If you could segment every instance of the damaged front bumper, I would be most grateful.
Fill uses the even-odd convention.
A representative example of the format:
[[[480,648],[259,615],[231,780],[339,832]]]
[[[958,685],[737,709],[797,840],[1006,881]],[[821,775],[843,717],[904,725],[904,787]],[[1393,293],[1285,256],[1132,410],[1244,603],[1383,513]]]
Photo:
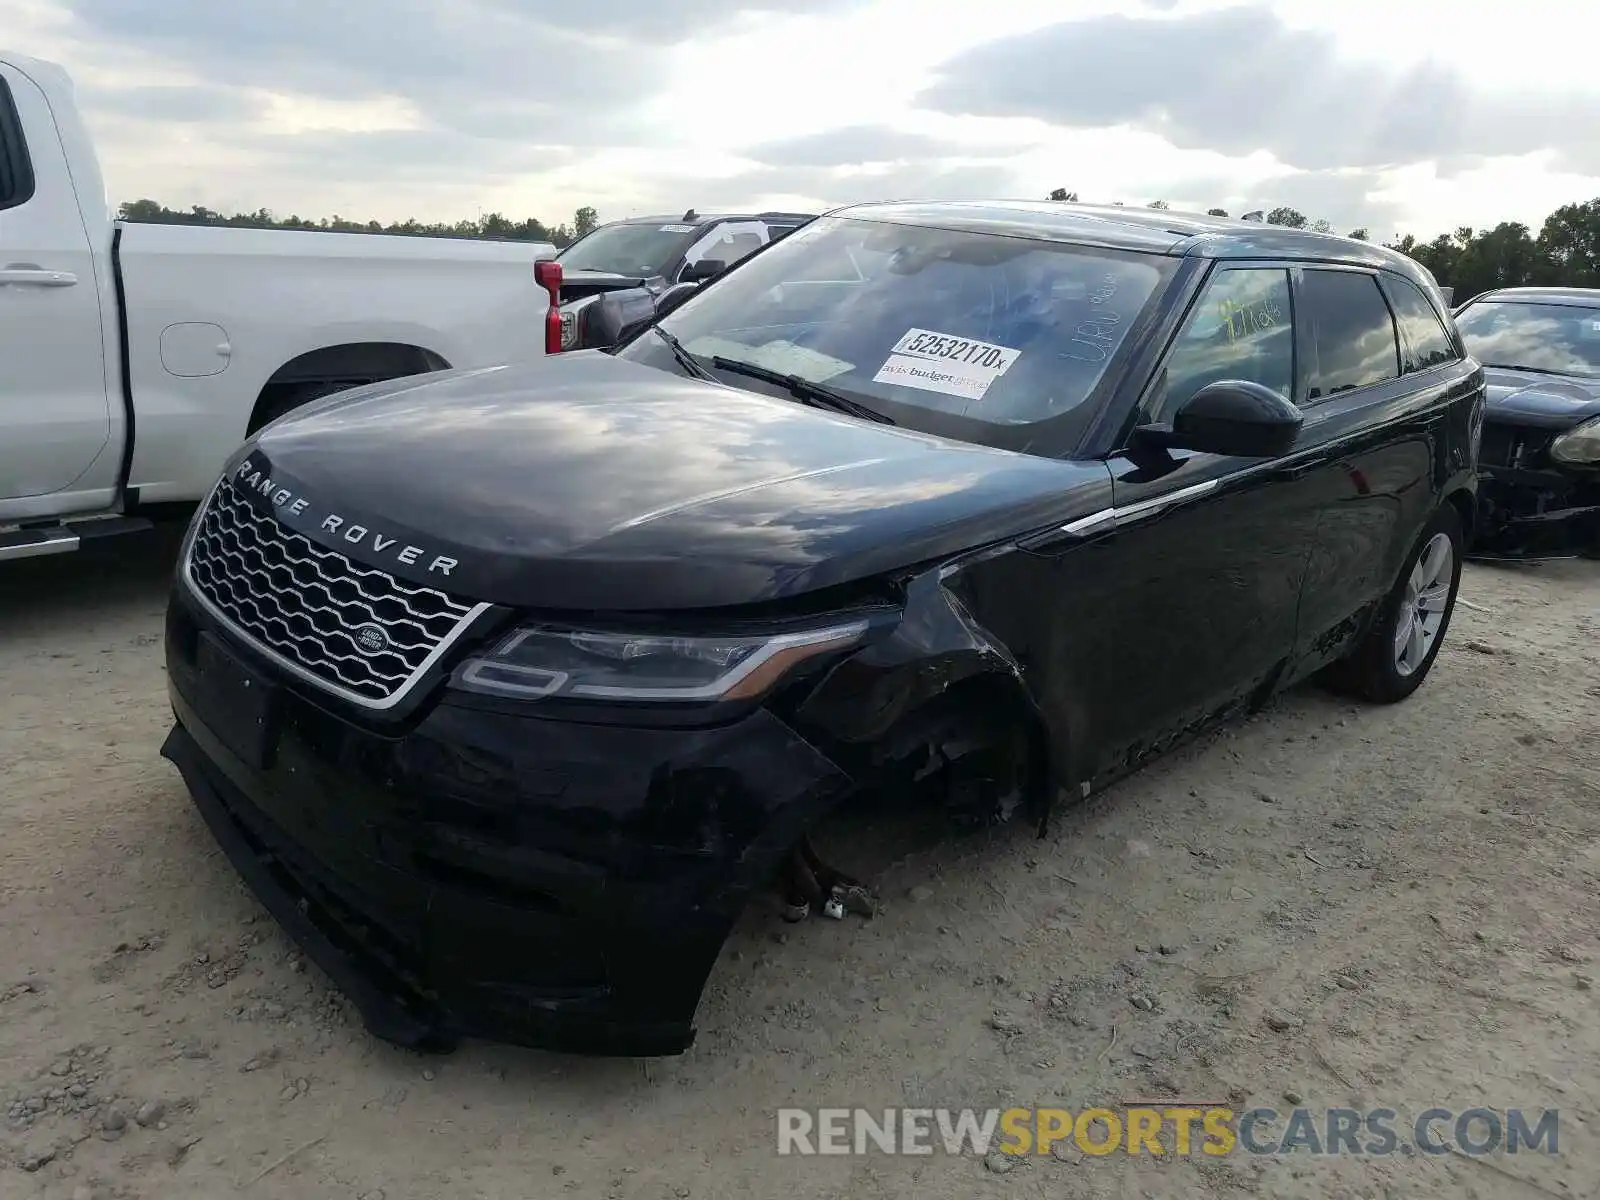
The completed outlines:
[[[1470,556],[1485,559],[1527,559],[1600,555],[1600,469],[1566,466],[1550,459],[1549,447],[1554,435],[1551,430],[1487,422],[1480,457],[1479,513]]]
[[[699,996],[734,920],[820,806],[849,787],[848,776],[769,711],[760,708],[721,728],[659,729],[553,721],[444,700],[403,729],[368,728],[285,683],[177,595],[168,612],[169,691],[177,723],[163,746],[225,853],[268,910],[357,1007],[374,1035],[416,1049],[446,1048],[462,1035],[587,1054],[658,1055],[679,1053],[692,1043]],[[258,738],[240,736],[239,713],[229,713],[198,661],[203,638],[272,694]]]

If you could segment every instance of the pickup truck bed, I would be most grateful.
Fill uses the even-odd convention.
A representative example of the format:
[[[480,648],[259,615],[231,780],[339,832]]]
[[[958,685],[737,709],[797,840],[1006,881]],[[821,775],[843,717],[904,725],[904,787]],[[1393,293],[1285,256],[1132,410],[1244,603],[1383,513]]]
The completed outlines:
[[[302,402],[350,386],[429,371],[490,366],[544,353],[540,333],[548,300],[534,280],[533,263],[556,252],[546,243],[115,222],[109,214],[99,163],[63,69],[0,50],[0,560],[75,548],[88,530],[100,533],[137,527],[153,508],[198,502],[213,482],[229,452],[254,428]]]

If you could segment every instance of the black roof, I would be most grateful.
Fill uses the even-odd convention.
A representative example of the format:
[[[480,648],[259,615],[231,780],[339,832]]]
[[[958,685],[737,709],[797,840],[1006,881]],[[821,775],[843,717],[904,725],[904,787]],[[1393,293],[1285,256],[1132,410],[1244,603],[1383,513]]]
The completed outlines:
[[[1573,287],[1529,287],[1496,288],[1473,297],[1472,303],[1483,301],[1559,304],[1589,308],[1600,308],[1600,289]]]
[[[1381,246],[1351,238],[1236,219],[1155,209],[1048,201],[987,201],[983,202],[888,202],[853,205],[831,211],[830,215],[922,225],[1052,241],[1079,243],[1158,254],[1219,259],[1286,258],[1388,268],[1430,288],[1437,286],[1428,271],[1410,257]]]

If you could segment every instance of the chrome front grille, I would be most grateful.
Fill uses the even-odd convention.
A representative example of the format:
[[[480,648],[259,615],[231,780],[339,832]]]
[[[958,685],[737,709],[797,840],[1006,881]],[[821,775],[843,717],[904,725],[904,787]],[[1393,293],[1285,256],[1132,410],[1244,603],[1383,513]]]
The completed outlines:
[[[236,629],[316,682],[370,707],[385,707],[395,702],[481,609],[438,590],[415,585],[320,546],[255,508],[230,479],[221,481],[198,525],[186,565],[188,578],[200,595]]]

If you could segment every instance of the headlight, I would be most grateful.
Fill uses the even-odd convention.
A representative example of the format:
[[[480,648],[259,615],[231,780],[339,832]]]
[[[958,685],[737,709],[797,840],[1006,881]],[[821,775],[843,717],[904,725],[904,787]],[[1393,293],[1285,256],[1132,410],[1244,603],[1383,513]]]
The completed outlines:
[[[708,702],[749,699],[763,694],[802,661],[856,644],[868,630],[867,620],[802,631],[766,636],[694,637],[615,633],[542,626],[519,629],[488,654],[462,663],[451,683],[462,690],[519,699],[551,697],[624,702]]]
[[[1552,459],[1568,465],[1588,466],[1600,465],[1600,418],[1595,418],[1556,438],[1551,445],[1549,453]]]

